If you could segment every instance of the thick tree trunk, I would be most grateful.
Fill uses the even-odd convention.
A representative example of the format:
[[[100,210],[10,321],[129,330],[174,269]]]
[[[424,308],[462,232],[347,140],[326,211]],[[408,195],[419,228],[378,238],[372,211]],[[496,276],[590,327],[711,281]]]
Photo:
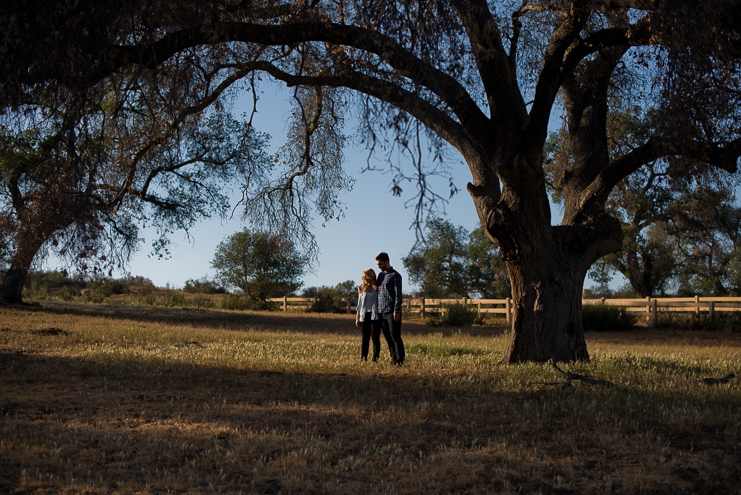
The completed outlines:
[[[563,253],[553,252],[550,256],[524,257],[507,263],[512,283],[513,313],[512,333],[508,348],[503,359],[504,363],[564,361],[587,361],[589,357],[585,340],[582,317],[582,290],[585,273],[583,267],[574,267],[567,260]]]
[[[650,265],[648,259],[644,262],[648,265],[644,268],[642,268],[636,252],[629,252],[627,256],[627,273],[624,273],[628,279],[637,297],[644,298],[652,294],[647,282],[650,281]]]
[[[528,236],[518,235],[517,250],[511,251],[506,261],[511,281],[514,310],[511,340],[502,362],[509,363],[554,361],[558,362],[587,361],[589,357],[585,341],[582,314],[582,293],[585,276],[592,263],[605,254],[619,249],[622,242],[622,230],[617,220],[606,216],[594,219],[588,225],[566,226],[553,226],[537,235],[531,232]],[[516,226],[511,231],[519,231]]]
[[[11,265],[4,278],[1,297],[8,303],[15,304],[19,304],[23,302],[22,295],[27,276],[34,259],[36,255],[44,243],[52,235],[43,231],[39,228],[27,228],[23,224],[17,233],[16,246],[16,251],[11,259]]]
[[[615,251],[621,247],[623,234],[620,222],[606,215],[601,207],[582,208],[581,213],[575,210],[566,210],[562,226],[551,226],[551,214],[542,172],[537,172],[541,157],[536,154],[528,159],[523,155],[514,155],[514,173],[504,185],[500,194],[494,180],[481,181],[480,185],[469,184],[468,189],[473,198],[482,224],[486,229],[489,239],[499,244],[510,275],[514,310],[512,330],[509,346],[503,359],[504,363],[564,361],[587,361],[589,357],[585,341],[582,314],[582,291],[585,276],[592,263],[604,255]]]
[[[6,273],[3,283],[3,298],[5,302],[13,304],[18,304],[22,303],[22,293],[27,277],[28,269],[23,267],[13,266]]]

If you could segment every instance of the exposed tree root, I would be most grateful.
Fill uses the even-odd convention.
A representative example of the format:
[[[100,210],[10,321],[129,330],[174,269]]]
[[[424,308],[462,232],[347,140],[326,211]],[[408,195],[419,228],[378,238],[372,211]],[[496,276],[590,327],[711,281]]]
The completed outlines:
[[[563,389],[573,386],[572,382],[577,381],[591,385],[610,387],[615,387],[614,383],[610,381],[601,379],[588,375],[575,373],[571,371],[562,371],[554,361],[550,364],[559,372],[566,376],[565,380],[561,382],[551,382],[539,383],[540,385],[551,386],[558,386]]]

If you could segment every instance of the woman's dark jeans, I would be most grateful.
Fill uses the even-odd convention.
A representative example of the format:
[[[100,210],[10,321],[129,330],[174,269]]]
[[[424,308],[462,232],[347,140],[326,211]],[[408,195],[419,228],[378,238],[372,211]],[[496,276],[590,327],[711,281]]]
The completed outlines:
[[[361,359],[367,361],[369,349],[369,344],[372,337],[373,340],[373,357],[372,359],[374,362],[378,360],[380,353],[380,342],[381,324],[380,320],[371,320],[371,313],[367,312],[364,320],[361,324],[362,337],[361,350]]]

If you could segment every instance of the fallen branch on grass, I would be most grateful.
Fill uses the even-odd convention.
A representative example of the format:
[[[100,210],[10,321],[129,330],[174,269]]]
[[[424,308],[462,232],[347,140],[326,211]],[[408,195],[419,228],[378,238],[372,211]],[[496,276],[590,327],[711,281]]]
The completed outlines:
[[[566,388],[571,387],[573,381],[579,381],[591,385],[595,385],[609,387],[615,387],[614,383],[607,380],[600,379],[589,375],[575,373],[571,371],[564,371],[559,368],[555,362],[551,362],[552,366],[561,373],[566,376],[566,380],[562,382],[555,382],[543,383],[543,385],[555,386],[557,385],[562,387],[560,388]]]
[[[698,382],[709,386],[719,384],[727,383],[730,379],[735,378],[735,373],[731,373],[721,378],[711,378],[713,377],[704,378]]]

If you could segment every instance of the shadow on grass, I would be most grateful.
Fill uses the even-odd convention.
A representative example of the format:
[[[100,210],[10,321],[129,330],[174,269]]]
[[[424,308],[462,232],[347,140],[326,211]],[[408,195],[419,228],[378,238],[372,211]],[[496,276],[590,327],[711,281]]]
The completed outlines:
[[[402,371],[380,364],[356,373],[310,373],[199,364],[150,357],[139,359],[102,355],[82,358],[21,351],[0,353],[0,413],[4,447],[0,446],[0,466],[7,491],[50,493],[56,491],[99,493],[240,491],[247,487],[252,493],[367,493],[380,476],[400,493],[507,492],[511,486],[532,493],[605,493],[606,478],[621,492],[675,493],[679,490],[700,493],[728,493],[738,480],[739,431],[727,400],[717,397],[664,397],[662,391],[599,388],[539,391],[528,386],[500,388],[528,369],[493,367],[492,371],[470,376],[452,369],[419,373]],[[706,456],[713,456],[713,469],[730,476],[714,476],[707,466]],[[47,330],[39,334],[51,340],[63,334]],[[639,474],[645,465],[653,466],[644,479]]]
[[[515,420],[504,416],[492,423],[487,403],[516,403],[524,397],[538,394],[531,392],[494,391],[487,380],[472,381],[460,376],[418,376],[385,364],[365,364],[367,373],[314,373],[247,369],[177,362],[154,358],[140,359],[111,359],[46,356],[18,351],[0,353],[0,381],[5,392],[0,399],[0,417],[13,417],[28,425],[56,424],[79,428],[81,424],[97,425],[104,430],[185,429],[189,426],[244,431],[303,431],[321,440],[339,439],[348,452],[358,451],[370,443],[395,444],[404,448],[425,449],[424,444],[435,445],[460,440],[464,445],[479,436],[497,435],[503,424]],[[410,418],[421,417],[424,431]],[[459,407],[465,401],[467,408]]]
[[[100,317],[141,322],[188,325],[195,328],[214,329],[270,331],[294,333],[350,335],[360,332],[355,325],[355,314],[287,313],[279,312],[229,311],[187,308],[170,308],[150,306],[137,306],[82,304],[74,304],[51,302],[43,302],[38,305],[17,307],[19,310],[78,316]],[[402,334],[418,335],[439,334],[450,336],[460,334],[474,336],[490,336],[499,335],[507,331],[506,322],[463,328],[438,327],[434,328],[426,325],[420,320],[403,321]]]

